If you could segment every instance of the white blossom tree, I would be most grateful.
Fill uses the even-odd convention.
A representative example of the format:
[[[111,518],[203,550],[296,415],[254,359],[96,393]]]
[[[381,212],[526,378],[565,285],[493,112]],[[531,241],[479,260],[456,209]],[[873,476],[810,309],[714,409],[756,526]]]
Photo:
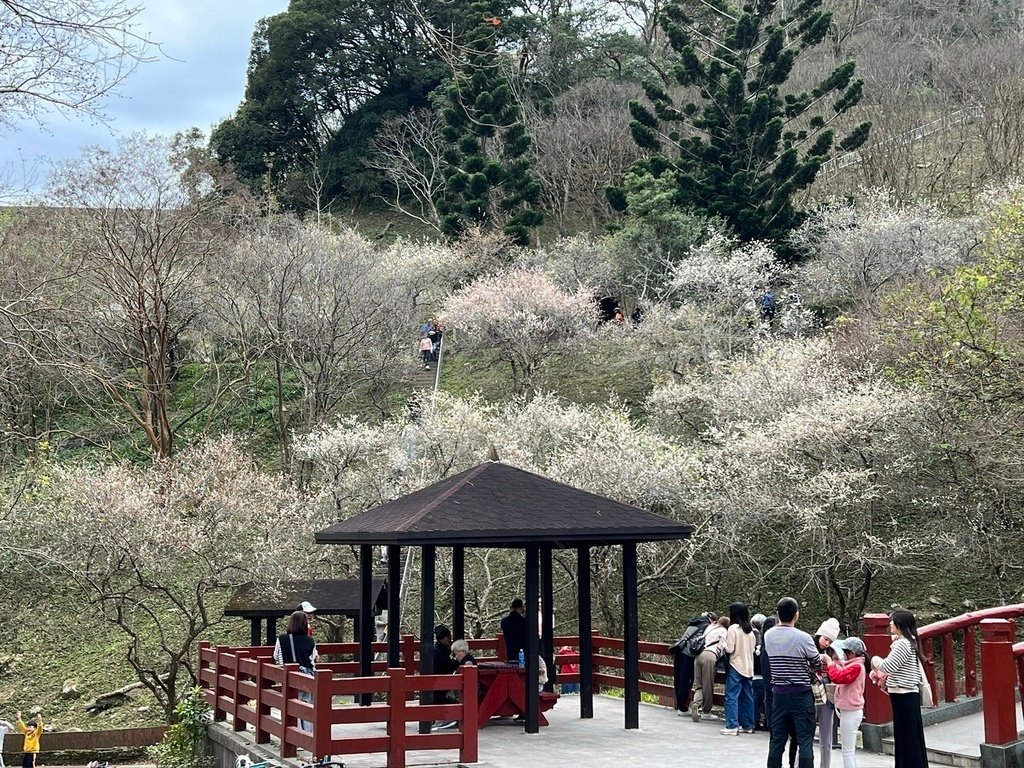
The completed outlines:
[[[492,351],[510,368],[515,393],[524,393],[532,388],[534,376],[545,361],[568,350],[590,332],[597,319],[597,307],[593,292],[582,285],[571,291],[561,289],[545,273],[517,268],[510,268],[496,274],[478,279],[446,300],[441,315],[448,328],[457,334],[460,347],[468,351]]]
[[[311,556],[314,548],[312,533],[327,524],[313,505],[305,504],[275,476],[258,470],[236,440],[227,437],[198,444],[146,468],[123,464],[101,467],[54,465],[48,481],[35,486],[22,511],[33,521],[33,534],[24,547],[30,555],[72,579],[86,599],[126,641],[126,660],[140,680],[154,695],[170,719],[179,696],[196,681],[196,643],[222,620],[223,605],[236,587],[251,581],[267,583],[294,575],[294,564]]]

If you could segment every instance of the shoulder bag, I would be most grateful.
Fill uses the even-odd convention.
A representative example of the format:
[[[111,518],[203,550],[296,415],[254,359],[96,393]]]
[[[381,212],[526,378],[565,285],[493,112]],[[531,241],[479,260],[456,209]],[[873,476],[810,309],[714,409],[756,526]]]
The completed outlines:
[[[921,697],[921,706],[924,708],[930,708],[935,706],[935,702],[934,693],[931,686],[922,664],[918,659],[918,667],[921,678],[919,689]]]

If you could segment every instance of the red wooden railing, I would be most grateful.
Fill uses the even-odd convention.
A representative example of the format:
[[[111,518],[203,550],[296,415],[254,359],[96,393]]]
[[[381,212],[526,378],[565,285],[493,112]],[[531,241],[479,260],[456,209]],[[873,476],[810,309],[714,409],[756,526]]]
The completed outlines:
[[[1024,603],[971,612],[920,627],[920,636],[924,652],[923,667],[938,701],[954,702],[961,693],[967,697],[976,697],[979,692],[979,651],[982,660],[981,677],[987,743],[1004,744],[1017,740],[1012,681],[1015,677],[1024,696],[1024,644],[1015,647],[1016,619],[1024,615]],[[888,654],[891,639],[888,632],[889,618],[886,614],[869,614],[864,617],[865,630],[864,639],[870,656]],[[867,686],[865,693],[865,722],[876,724],[888,723],[893,719],[889,698],[875,686]],[[985,633],[979,650],[977,640],[978,631]],[[1010,698],[1008,706],[1005,698],[1008,690]],[[938,645],[938,663],[935,657]],[[941,681],[938,673],[941,666]]]
[[[404,768],[406,750],[459,749],[461,762],[478,761],[477,669],[465,666],[460,675],[410,675],[405,667],[388,668],[384,662],[373,662],[372,669],[383,676],[358,677],[359,661],[319,663],[315,676],[299,673],[297,665],[274,665],[270,648],[230,648],[201,643],[199,677],[206,701],[213,707],[215,720],[224,721],[230,716],[234,732],[253,727],[255,743],[268,744],[272,736],[279,740],[282,758],[295,757],[299,748],[317,756],[387,752],[387,768]],[[406,706],[418,691],[456,690],[461,701],[470,703]],[[453,720],[459,723],[458,731],[407,734],[407,722]],[[333,725],[386,723],[385,735],[333,735]],[[366,706],[335,707],[334,696],[385,697]],[[358,643],[318,645],[321,655],[358,654]],[[311,694],[316,705],[300,700],[299,692]],[[374,644],[374,652],[386,652],[386,643]],[[301,729],[299,720],[310,721],[311,730]],[[404,658],[407,667],[413,660],[413,653]]]

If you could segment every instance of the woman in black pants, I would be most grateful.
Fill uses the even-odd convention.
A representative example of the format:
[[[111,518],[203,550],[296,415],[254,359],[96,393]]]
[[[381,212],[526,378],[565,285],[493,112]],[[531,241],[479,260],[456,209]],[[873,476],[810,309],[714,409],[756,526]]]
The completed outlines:
[[[914,615],[910,610],[898,609],[891,614],[890,631],[893,641],[888,656],[883,659],[877,656],[872,659],[871,679],[888,690],[893,714],[893,735],[895,750],[895,768],[928,768],[928,764],[921,713],[922,651]]]

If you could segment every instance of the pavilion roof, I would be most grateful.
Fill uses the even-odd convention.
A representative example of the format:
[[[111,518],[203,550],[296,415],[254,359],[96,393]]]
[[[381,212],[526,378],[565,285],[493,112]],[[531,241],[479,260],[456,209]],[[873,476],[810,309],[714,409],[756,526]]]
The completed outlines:
[[[271,618],[287,616],[294,612],[303,601],[309,601],[317,610],[316,615],[339,615],[358,618],[360,611],[360,581],[356,579],[325,579],[321,580],[291,580],[258,585],[253,583],[242,585],[231,597],[224,611],[224,616],[239,616],[247,618]],[[383,579],[373,579],[372,584],[372,600],[376,611],[386,607],[386,587]]]
[[[421,545],[451,545],[518,548],[528,544],[547,544],[563,548],[581,545],[609,545],[618,543],[683,539],[692,535],[693,527],[631,505],[620,503],[500,462],[485,462],[427,487],[337,523],[316,533],[316,542],[328,544]]]

